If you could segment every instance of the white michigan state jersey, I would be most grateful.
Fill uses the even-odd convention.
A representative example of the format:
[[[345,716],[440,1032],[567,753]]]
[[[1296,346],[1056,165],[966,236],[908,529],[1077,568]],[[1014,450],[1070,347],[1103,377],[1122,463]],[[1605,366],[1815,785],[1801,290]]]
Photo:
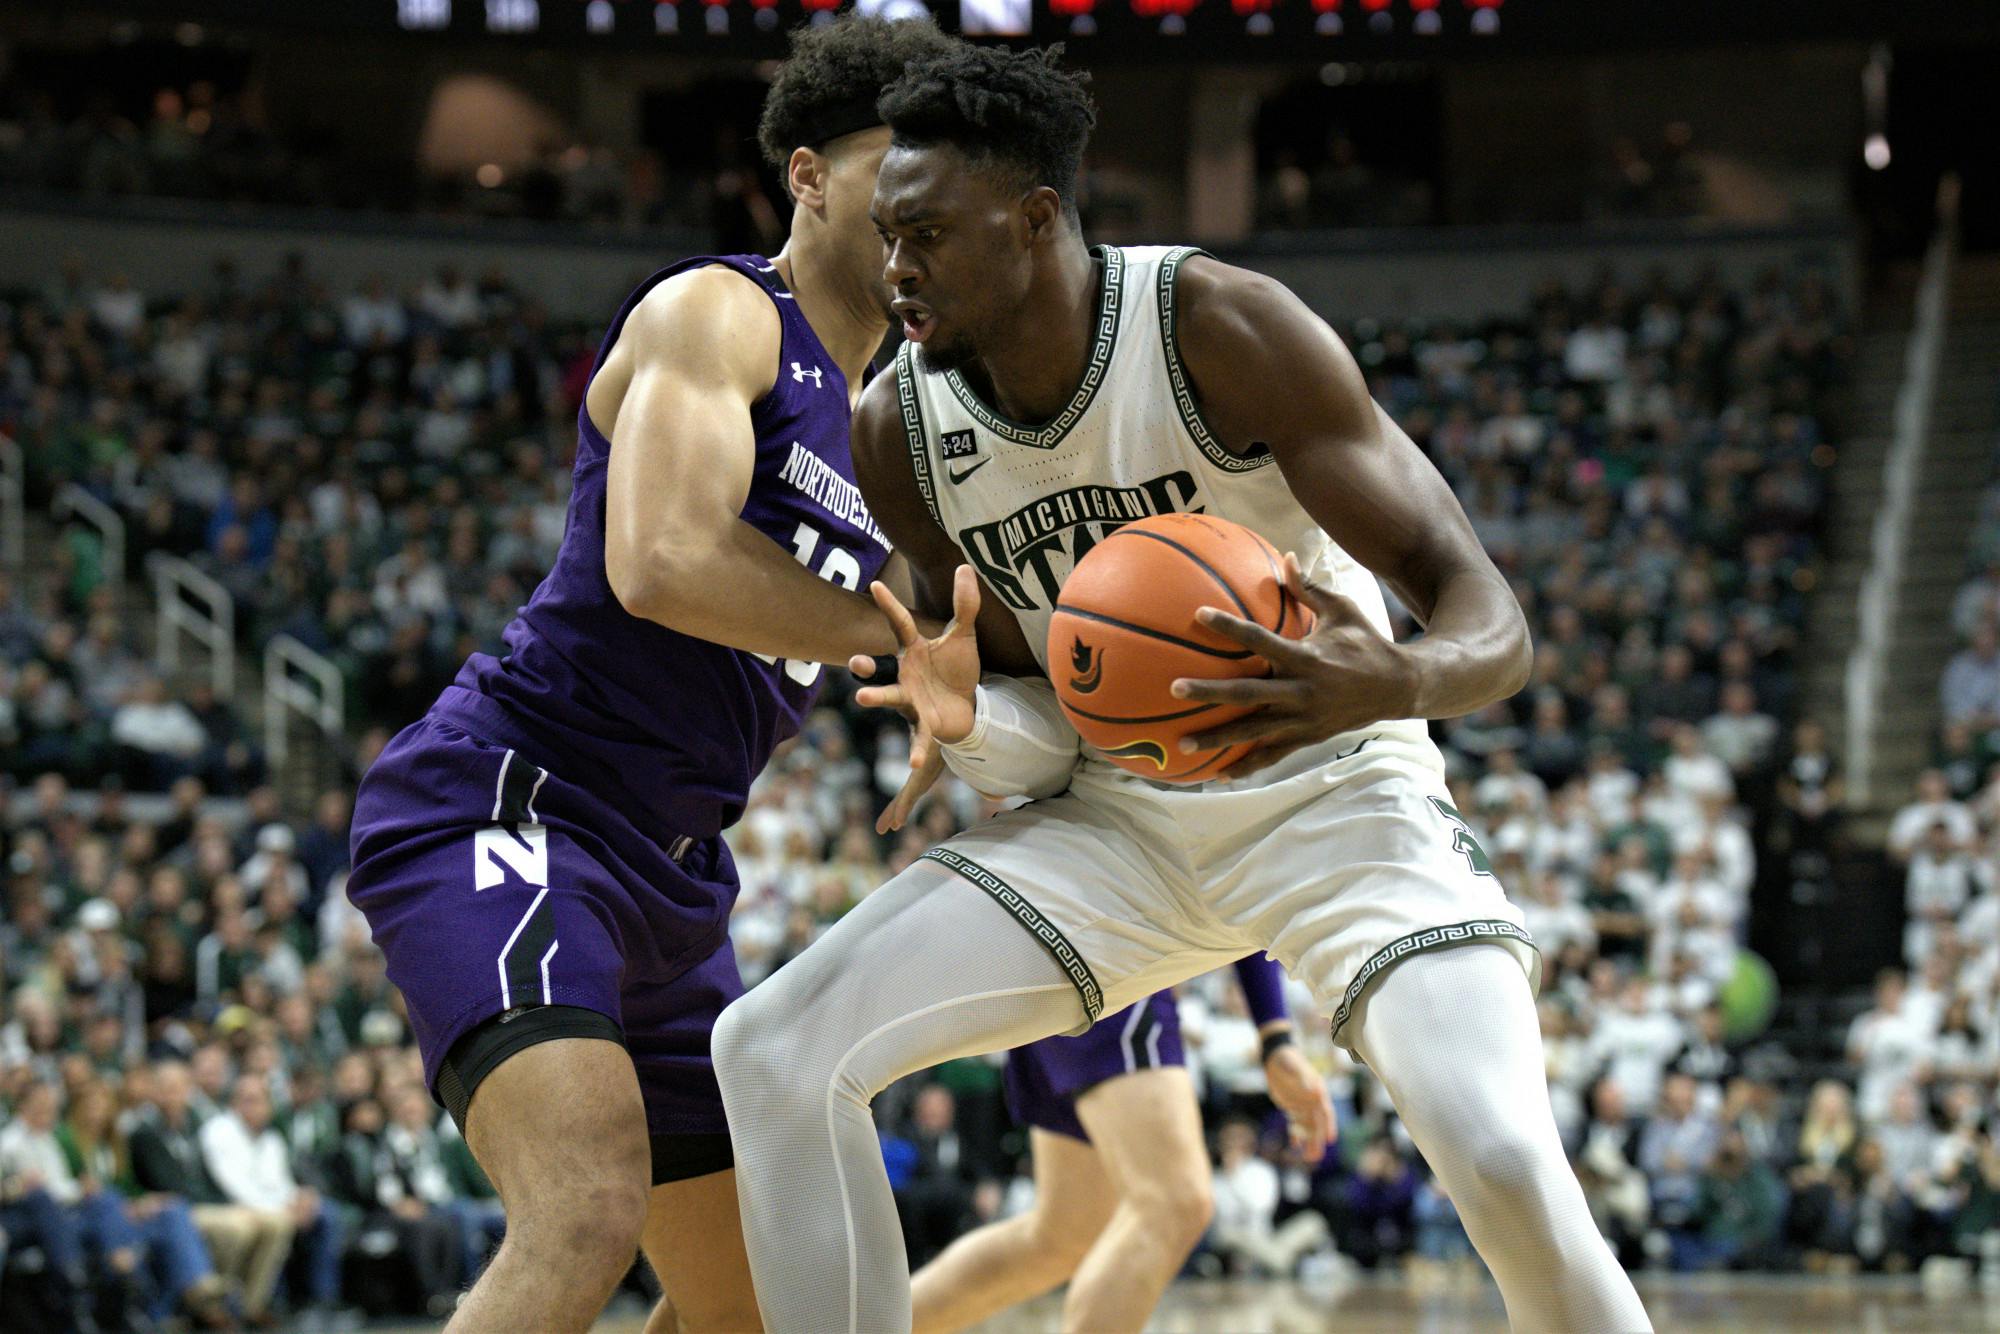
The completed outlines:
[[[1063,583],[1074,566],[1095,544],[1123,523],[1166,512],[1204,512],[1243,524],[1283,551],[1295,552],[1309,580],[1330,586],[1355,602],[1383,635],[1391,634],[1384,600],[1374,575],[1334,543],[1295,499],[1268,449],[1241,456],[1228,452],[1203,423],[1175,343],[1175,275],[1194,247],[1098,247],[1102,284],[1093,348],[1082,381],[1068,405],[1044,426],[1030,426],[1008,419],[980,399],[957,373],[926,374],[907,343],[897,357],[898,394],[919,491],[932,514],[992,590],[1013,612],[1045,672],[1049,622]],[[1315,756],[1348,751],[1366,735],[1370,750],[1395,749],[1433,765],[1442,763],[1421,720],[1382,723],[1310,751]]]

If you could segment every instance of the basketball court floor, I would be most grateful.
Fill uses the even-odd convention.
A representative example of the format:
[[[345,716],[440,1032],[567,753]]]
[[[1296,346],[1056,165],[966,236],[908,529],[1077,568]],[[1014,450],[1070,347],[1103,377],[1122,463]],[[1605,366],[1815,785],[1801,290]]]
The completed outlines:
[[[1975,1284],[1926,1284],[1912,1278],[1812,1278],[1795,1276],[1645,1275],[1638,1282],[1659,1332],[1698,1331],[1708,1334],[1954,1334],[1966,1331],[2000,1331],[2000,1292],[1989,1293]],[[1236,1281],[1184,1281],[1175,1285],[1149,1330],[1169,1334],[1505,1334],[1506,1324],[1496,1291],[1486,1282],[1455,1278],[1420,1283],[1401,1276],[1369,1277],[1332,1285]],[[1052,1334],[1059,1329],[1059,1301],[1051,1297],[981,1327],[981,1334]],[[600,1321],[598,1334],[638,1334],[644,1320],[621,1315]]]

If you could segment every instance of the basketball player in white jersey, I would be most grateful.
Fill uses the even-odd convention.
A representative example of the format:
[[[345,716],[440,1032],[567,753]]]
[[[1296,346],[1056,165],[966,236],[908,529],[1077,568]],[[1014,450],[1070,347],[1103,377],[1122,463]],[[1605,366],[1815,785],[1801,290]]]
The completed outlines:
[[[906,1256],[868,1104],[893,1079],[944,1060],[1061,1034],[1250,950],[1266,950],[1313,991],[1339,1041],[1370,1066],[1453,1200],[1520,1329],[1605,1332],[1649,1329],[1643,1306],[1596,1229],[1560,1145],[1544,1082],[1532,942],[1449,800],[1425,719],[1467,715],[1520,689],[1531,661],[1524,618],[1441,477],[1376,405],[1340,340],[1284,286],[1186,249],[1087,247],[1074,206],[1074,177],[1095,114],[1081,82],[1045,52],[971,48],[913,66],[879,103],[892,132],[873,206],[909,347],[863,398],[852,430],[857,477],[878,520],[911,564],[918,612],[955,617],[945,634],[926,640],[885,587],[875,593],[900,630],[899,680],[865,697],[915,716],[914,764],[937,753],[987,791],[1010,789],[1039,799],[951,838],[868,898],[800,957],[723,1014],[713,1045],[737,1157],[739,1194],[759,1305],[777,1334],[881,1334],[911,1325]],[[1203,620],[1271,661],[1270,680],[1175,683],[1191,710],[1210,703],[1257,705],[1253,714],[1193,738],[1200,748],[1249,739],[1258,748],[1215,781],[1170,788],[1111,765],[1082,745],[1055,705],[1043,653],[1050,612],[1075,561],[1117,524],[1164,510],[1201,511],[1245,524],[1288,553],[1287,580],[1318,617],[1305,638],[1292,641],[1211,609]],[[1393,643],[1377,578],[1387,582],[1427,630],[1421,641]]]

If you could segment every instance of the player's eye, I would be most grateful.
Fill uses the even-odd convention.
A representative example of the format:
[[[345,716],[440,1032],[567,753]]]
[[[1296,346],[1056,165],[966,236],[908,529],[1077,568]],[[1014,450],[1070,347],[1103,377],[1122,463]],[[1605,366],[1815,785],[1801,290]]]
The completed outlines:
[[[919,242],[927,245],[934,243],[941,229],[934,227],[921,227],[915,230],[915,235]]]

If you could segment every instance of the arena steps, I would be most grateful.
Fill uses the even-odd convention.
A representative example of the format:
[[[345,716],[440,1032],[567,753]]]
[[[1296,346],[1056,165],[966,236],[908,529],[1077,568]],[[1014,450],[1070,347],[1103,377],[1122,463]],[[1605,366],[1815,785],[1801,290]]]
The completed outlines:
[[[1969,538],[2000,459],[2000,374],[2000,263],[1962,259],[1954,275],[1946,340],[1921,470],[1914,491],[1915,516],[1891,635],[1872,808],[1858,812],[1854,833],[1863,840],[1880,840],[1887,813],[1904,802],[1918,772],[1928,763],[1938,722],[1937,680],[1956,644],[1949,622],[1950,604],[1966,574]],[[1858,634],[1857,594],[1870,562],[1871,527],[1884,498],[1883,466],[1893,433],[1895,403],[1902,386],[1914,285],[1892,279],[1877,288],[1861,343],[1832,482],[1826,565],[1813,611],[1802,685],[1807,710],[1824,719],[1844,742],[1844,684],[1848,655]]]

